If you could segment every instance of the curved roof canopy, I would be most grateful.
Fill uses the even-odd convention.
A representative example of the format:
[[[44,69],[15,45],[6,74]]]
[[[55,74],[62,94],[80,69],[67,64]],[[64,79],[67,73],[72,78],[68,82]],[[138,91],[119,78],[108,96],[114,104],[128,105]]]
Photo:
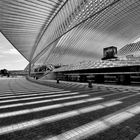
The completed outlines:
[[[26,59],[33,64],[67,64],[74,63],[85,60],[89,59],[93,59],[97,60],[102,58],[103,48],[111,46],[116,46],[118,50],[127,44],[132,42],[140,37],[140,0],[0,0],[0,29],[3,34]]]

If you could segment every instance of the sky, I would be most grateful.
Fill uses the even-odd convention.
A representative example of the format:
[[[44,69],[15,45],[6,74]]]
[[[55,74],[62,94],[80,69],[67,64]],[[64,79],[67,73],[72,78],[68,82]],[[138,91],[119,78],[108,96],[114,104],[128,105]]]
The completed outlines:
[[[4,34],[0,33],[0,69],[3,69],[4,68],[8,70],[25,70],[23,69],[27,66],[28,62],[13,46],[3,35]]]

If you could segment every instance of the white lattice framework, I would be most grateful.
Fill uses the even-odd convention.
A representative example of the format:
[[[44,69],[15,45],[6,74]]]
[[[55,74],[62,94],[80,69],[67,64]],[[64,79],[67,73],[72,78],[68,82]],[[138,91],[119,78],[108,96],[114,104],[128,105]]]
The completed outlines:
[[[30,63],[34,65],[51,64],[70,64],[80,62],[80,61],[92,59],[93,60],[97,60],[101,59],[104,47],[112,46],[116,46],[118,50],[127,44],[132,42],[137,39],[140,35],[140,0],[0,0],[0,30],[3,34],[14,46]],[[123,53],[123,50],[119,51]]]

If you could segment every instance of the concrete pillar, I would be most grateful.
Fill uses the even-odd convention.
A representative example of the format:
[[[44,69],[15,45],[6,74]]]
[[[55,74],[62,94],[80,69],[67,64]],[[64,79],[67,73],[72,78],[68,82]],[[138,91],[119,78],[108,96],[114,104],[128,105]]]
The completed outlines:
[[[57,79],[57,83],[59,83],[59,79]]]
[[[88,82],[88,87],[90,88],[94,87],[92,85],[92,81],[90,79]]]

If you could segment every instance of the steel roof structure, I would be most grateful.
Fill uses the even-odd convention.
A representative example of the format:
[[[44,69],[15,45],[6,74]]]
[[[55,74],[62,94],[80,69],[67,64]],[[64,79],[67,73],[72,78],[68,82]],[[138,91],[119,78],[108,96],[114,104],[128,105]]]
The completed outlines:
[[[140,0],[0,0],[0,30],[3,34],[13,45],[32,65],[32,66],[40,64],[69,64],[91,59],[94,60],[98,60],[102,58],[103,48],[111,46],[115,46],[119,49],[135,40],[140,37]]]
[[[135,43],[131,43],[126,45],[119,50],[119,55],[126,55],[124,54],[128,55],[126,54],[131,55],[140,56],[140,41],[139,41]]]

